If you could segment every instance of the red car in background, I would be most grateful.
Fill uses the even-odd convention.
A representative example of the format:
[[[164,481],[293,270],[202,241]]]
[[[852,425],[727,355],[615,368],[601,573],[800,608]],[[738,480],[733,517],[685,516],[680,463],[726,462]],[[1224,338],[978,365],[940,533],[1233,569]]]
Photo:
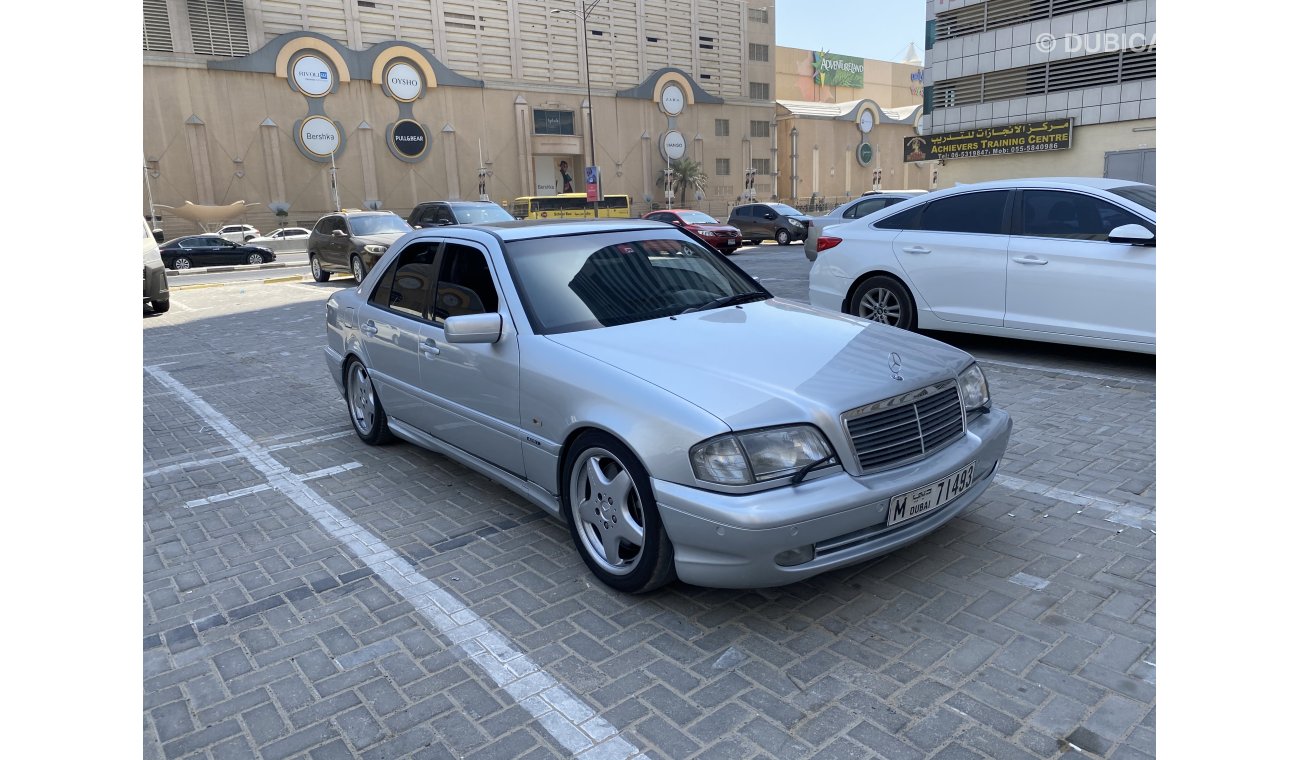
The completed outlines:
[[[742,244],[740,229],[733,226],[719,222],[714,218],[700,211],[685,209],[670,209],[651,212],[643,215],[644,219],[669,223],[686,229],[699,236],[722,254],[733,254]]]

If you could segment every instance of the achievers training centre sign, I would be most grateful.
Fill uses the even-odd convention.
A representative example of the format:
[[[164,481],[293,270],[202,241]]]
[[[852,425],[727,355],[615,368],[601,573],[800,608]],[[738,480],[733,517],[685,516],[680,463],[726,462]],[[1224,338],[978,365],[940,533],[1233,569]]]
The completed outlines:
[[[990,156],[1070,149],[1072,134],[1072,119],[1065,118],[975,129],[903,138],[905,162]]]

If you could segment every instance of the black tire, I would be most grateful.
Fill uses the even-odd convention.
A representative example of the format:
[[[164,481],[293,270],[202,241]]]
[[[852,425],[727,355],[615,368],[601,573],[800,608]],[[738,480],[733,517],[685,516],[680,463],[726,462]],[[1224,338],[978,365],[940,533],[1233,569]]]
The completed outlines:
[[[249,235],[244,236],[243,241],[246,243],[251,240],[255,238],[256,236],[251,234],[247,234]]]
[[[192,268],[192,263],[191,259],[185,256],[175,256],[168,265],[168,268],[175,270],[184,270]]]
[[[321,283],[326,282],[330,279],[332,273],[324,270],[321,266],[317,256],[312,254],[308,257],[314,280]]]
[[[166,313],[170,307],[170,300],[169,299],[151,299],[150,303],[152,310],[156,313]]]
[[[362,282],[368,270],[359,256],[354,255],[351,257],[350,268],[352,275],[358,284]]]
[[[386,414],[364,364],[353,357],[345,365],[344,371],[345,387],[345,399],[348,407],[349,417],[355,432],[362,441],[370,445],[383,445],[392,441],[392,434],[388,427]]]
[[[885,324],[912,331],[916,330],[917,321],[915,303],[906,286],[896,279],[885,275],[876,275],[865,280],[854,290],[849,302],[848,313]]]
[[[776,231],[776,242],[780,245],[784,246],[789,245],[791,241],[791,237],[789,232],[783,228],[781,228]]]
[[[570,447],[565,458],[561,488],[562,507],[578,552],[593,574],[604,584],[618,591],[635,594],[655,590],[675,579],[672,546],[659,515],[647,473],[634,454],[610,434],[598,431],[587,431],[579,436]],[[622,536],[630,530],[635,540],[637,529],[642,542],[639,547]],[[607,560],[608,546],[614,547],[614,561]]]
[[[250,253],[247,257],[247,264],[252,265],[258,265],[264,262],[264,257],[259,253]]]

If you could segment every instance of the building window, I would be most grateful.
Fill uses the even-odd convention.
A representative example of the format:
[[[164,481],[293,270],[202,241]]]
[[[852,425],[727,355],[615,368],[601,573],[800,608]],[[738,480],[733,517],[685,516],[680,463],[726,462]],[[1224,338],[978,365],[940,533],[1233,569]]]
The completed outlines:
[[[715,119],[715,136],[720,137],[729,137],[729,119]]]
[[[715,161],[715,176],[730,176],[730,158],[717,158]]]
[[[769,46],[763,44],[749,43],[748,48],[748,57],[750,61],[765,62],[769,62]]]
[[[195,54],[234,57],[246,55],[250,52],[243,0],[187,0],[192,42]]]
[[[752,165],[757,175],[769,175],[771,172],[771,160],[766,158],[760,159],[752,159]]]
[[[750,137],[770,137],[770,122],[763,120],[754,120],[750,122]]]
[[[533,111],[534,117],[534,134],[541,135],[574,135],[574,111],[545,110],[537,109]]]
[[[759,100],[769,100],[770,88],[769,83],[749,82],[749,98]]]
[[[765,24],[769,23],[768,11],[765,9],[758,9],[750,8],[748,11],[748,20],[755,22]]]

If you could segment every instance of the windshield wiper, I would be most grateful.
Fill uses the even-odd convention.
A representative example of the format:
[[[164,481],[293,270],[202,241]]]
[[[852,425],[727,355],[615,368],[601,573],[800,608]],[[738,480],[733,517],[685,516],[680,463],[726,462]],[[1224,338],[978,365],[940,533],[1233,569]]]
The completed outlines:
[[[702,310],[707,310],[760,300],[765,300],[770,297],[769,293],[758,291],[750,291],[717,298],[700,305],[684,309],[678,314],[684,314]]]

